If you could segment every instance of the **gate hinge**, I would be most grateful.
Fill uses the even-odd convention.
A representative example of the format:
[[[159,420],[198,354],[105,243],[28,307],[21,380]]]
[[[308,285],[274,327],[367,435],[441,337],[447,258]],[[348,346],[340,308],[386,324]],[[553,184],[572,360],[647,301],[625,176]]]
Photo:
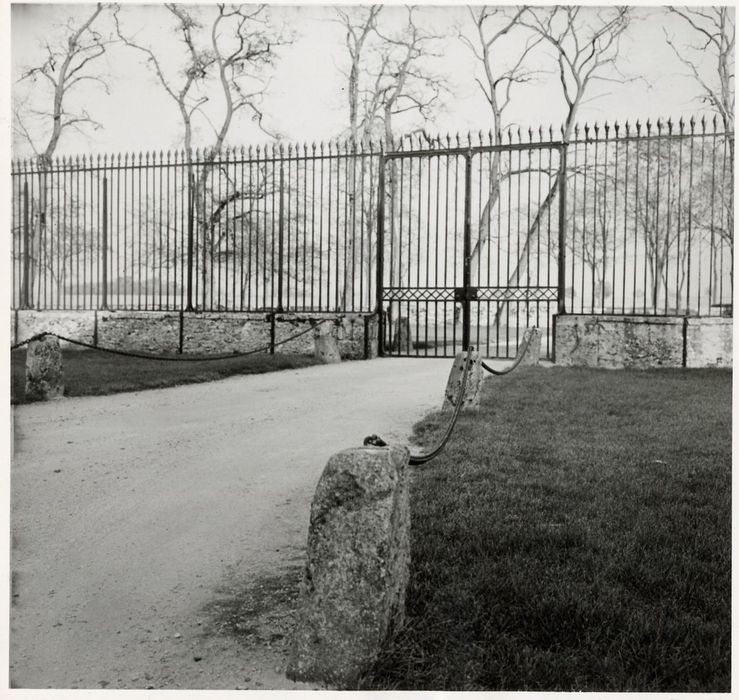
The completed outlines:
[[[454,298],[455,302],[472,301],[478,299],[478,287],[456,287],[454,291]]]

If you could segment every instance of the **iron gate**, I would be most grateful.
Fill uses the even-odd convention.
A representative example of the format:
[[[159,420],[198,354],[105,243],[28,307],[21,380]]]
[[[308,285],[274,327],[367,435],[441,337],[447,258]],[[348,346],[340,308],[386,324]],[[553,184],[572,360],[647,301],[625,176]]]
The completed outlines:
[[[400,150],[384,154],[380,175],[381,200],[378,215],[378,265],[377,304],[381,312],[380,354],[402,356],[452,356],[473,344],[484,357],[514,357],[526,326],[540,327],[547,358],[552,352],[551,319],[563,297],[563,265],[564,198],[565,146],[552,141],[426,150]]]

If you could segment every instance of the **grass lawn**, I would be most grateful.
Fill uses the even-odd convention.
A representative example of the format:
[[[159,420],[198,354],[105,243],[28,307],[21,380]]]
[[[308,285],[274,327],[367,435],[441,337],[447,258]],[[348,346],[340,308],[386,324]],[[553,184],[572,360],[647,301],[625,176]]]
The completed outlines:
[[[100,395],[210,381],[238,374],[252,374],[304,367],[316,364],[320,361],[309,356],[285,354],[258,354],[215,361],[168,362],[127,357],[94,350],[65,350],[63,352],[63,370],[66,396]],[[11,404],[25,403],[25,347],[11,352]]]
[[[412,558],[406,624],[362,684],[363,689],[729,692],[731,623],[731,372],[726,370],[605,371],[561,368],[524,368],[506,377],[486,380],[481,411],[462,418],[442,456],[414,472],[412,483]],[[417,425],[418,440],[432,445],[449,418],[435,415]]]

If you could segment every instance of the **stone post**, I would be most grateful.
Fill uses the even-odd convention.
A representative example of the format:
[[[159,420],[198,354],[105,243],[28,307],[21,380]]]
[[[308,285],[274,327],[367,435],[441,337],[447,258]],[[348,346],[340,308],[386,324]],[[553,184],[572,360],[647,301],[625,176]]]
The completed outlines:
[[[412,346],[411,339],[410,319],[407,317],[400,317],[396,322],[395,331],[391,347],[391,350],[406,354],[410,354]]]
[[[53,335],[46,335],[41,338],[28,343],[26,354],[26,374],[25,395],[27,400],[49,400],[63,397],[64,390],[62,364],[62,357],[59,339]]]
[[[314,353],[314,357],[320,360],[324,363],[337,363],[341,362],[341,357],[338,344],[336,324],[324,323],[317,326],[314,330],[315,349]]]
[[[521,360],[520,365],[527,366],[538,366],[541,353],[541,341],[542,335],[540,330],[536,327],[529,327],[526,332],[530,338],[527,350]]]
[[[319,481],[311,508],[307,558],[286,676],[292,680],[318,682],[341,689],[354,687],[359,677],[376,660],[391,632],[403,623],[410,556],[410,512],[407,481],[408,451],[405,447],[362,447],[343,451],[330,458]]]
[[[462,389],[462,381],[467,352],[463,352],[456,355],[449,376],[445,392],[442,411],[453,411],[459,401],[462,400],[462,410],[478,410],[480,401],[480,395],[483,377],[479,355],[476,351],[472,351],[464,395],[460,397]]]

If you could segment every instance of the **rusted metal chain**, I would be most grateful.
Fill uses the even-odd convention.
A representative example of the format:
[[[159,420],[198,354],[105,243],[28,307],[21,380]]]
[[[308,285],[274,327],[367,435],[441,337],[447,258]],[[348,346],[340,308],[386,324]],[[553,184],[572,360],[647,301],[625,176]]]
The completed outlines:
[[[439,455],[446,445],[452,433],[458,418],[464,398],[471,360],[471,354],[474,348],[470,345],[467,351],[460,389],[456,405],[451,419],[448,424],[445,432],[438,445],[431,451],[422,455],[410,455],[409,464],[413,466],[418,466],[427,463]],[[382,446],[388,444],[377,435],[371,435],[364,438],[363,445]]]
[[[481,360],[481,364],[484,369],[495,376],[504,376],[515,370],[519,365],[528,351],[533,335],[533,329],[527,329],[524,334],[524,340],[514,361],[511,365],[503,370],[496,370],[491,367]]]
[[[280,341],[247,351],[243,352],[204,357],[171,357],[132,352],[98,346],[78,340],[72,339],[56,333],[46,332],[37,334],[21,342],[11,346],[11,351],[48,335],[54,336],[61,340],[83,347],[108,353],[148,360],[180,362],[194,362],[217,361],[243,357],[263,352],[291,341],[309,332],[319,325],[332,319],[321,319],[313,324],[308,328]]]
[[[13,345],[11,345],[10,350],[12,351],[25,345],[36,340],[38,340],[48,335],[54,335],[47,332],[43,332],[35,335],[27,339]]]

